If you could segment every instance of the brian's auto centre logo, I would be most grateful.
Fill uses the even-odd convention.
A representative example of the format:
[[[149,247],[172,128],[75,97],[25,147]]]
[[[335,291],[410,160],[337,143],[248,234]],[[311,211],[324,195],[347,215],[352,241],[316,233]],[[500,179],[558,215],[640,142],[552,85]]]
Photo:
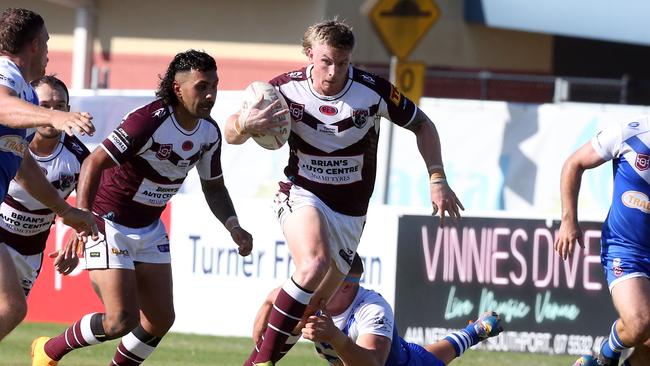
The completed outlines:
[[[627,207],[635,209],[639,209],[641,211],[645,213],[650,213],[650,201],[648,197],[645,193],[636,191],[627,191],[622,194],[621,199],[622,203]]]
[[[645,154],[637,153],[636,162],[635,161],[635,166],[641,171],[647,170],[650,166],[650,155]]]

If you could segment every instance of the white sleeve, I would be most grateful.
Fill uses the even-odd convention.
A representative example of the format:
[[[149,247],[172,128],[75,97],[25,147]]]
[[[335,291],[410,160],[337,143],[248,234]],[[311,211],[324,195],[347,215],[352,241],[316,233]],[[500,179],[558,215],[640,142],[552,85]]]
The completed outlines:
[[[360,307],[355,314],[357,325],[358,335],[369,334],[384,336],[392,340],[393,336],[394,318],[392,311],[387,303],[370,303]]]
[[[16,73],[16,71],[9,67],[5,62],[0,65],[0,85],[8,88],[14,91],[18,97],[22,92],[24,80],[21,75]]]
[[[618,157],[621,150],[622,142],[622,130],[619,123],[613,123],[609,126],[608,126],[599,132],[592,138],[591,143],[593,148],[600,156],[602,158],[607,161]]]

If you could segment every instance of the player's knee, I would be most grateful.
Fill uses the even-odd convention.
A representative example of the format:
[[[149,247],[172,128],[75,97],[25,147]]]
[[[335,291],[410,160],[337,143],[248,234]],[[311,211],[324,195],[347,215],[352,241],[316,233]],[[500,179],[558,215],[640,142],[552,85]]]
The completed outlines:
[[[16,296],[7,298],[0,302],[0,319],[6,322],[13,327],[21,322],[25,317],[27,313],[27,304],[24,296]]]
[[[644,342],[650,338],[650,310],[646,309],[638,309],[622,319],[625,331],[632,340],[633,345],[640,344]]]
[[[329,257],[325,255],[316,256],[302,260],[299,266],[298,264],[296,271],[299,275],[306,282],[310,282],[314,280],[318,280],[318,282],[324,278],[329,268]]]
[[[140,321],[139,311],[133,311],[123,310],[113,314],[107,313],[104,318],[104,328],[107,338],[112,339],[124,336],[139,325]]]

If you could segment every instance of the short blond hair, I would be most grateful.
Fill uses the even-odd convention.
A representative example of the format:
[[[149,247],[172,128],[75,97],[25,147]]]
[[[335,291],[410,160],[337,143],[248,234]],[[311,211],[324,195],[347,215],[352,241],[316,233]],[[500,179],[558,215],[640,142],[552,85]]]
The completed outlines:
[[[337,16],[333,18],[319,22],[308,27],[303,37],[302,44],[304,54],[307,55],[308,50],[316,43],[323,43],[334,48],[346,50],[353,50],[355,43],[355,39],[352,31],[352,27],[347,24],[343,21],[339,20]]]

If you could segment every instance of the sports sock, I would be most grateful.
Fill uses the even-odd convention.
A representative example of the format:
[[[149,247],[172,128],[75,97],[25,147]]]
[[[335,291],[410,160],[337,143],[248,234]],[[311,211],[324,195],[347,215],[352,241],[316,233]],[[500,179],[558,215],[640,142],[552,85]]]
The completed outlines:
[[[154,350],[162,338],[150,335],[140,325],[128,334],[122,337],[120,344],[118,346],[111,365],[122,366],[139,366]]]
[[[280,353],[284,348],[285,352],[292,347],[289,345],[285,346],[287,338],[292,337],[291,333],[301,319],[314,292],[302,288],[290,278],[285,283],[277,296],[270,314],[267,326],[261,346],[259,348],[259,352],[255,359],[255,363],[260,363],[270,361],[274,362],[281,357]]]
[[[623,344],[618,335],[616,327],[617,321],[615,321],[612,326],[608,340],[604,342],[601,348],[601,354],[605,357],[613,361],[618,361],[620,357],[622,351],[628,347]]]
[[[472,323],[465,328],[449,334],[444,339],[451,343],[454,348],[456,352],[456,357],[458,357],[468,349],[473,346],[479,343],[479,338],[475,328]]]
[[[105,342],[106,338],[102,322],[104,313],[92,313],[83,316],[80,320],[76,322],[59,335],[47,341],[44,346],[45,353],[54,360],[59,360],[68,353],[74,349],[80,348]]]

